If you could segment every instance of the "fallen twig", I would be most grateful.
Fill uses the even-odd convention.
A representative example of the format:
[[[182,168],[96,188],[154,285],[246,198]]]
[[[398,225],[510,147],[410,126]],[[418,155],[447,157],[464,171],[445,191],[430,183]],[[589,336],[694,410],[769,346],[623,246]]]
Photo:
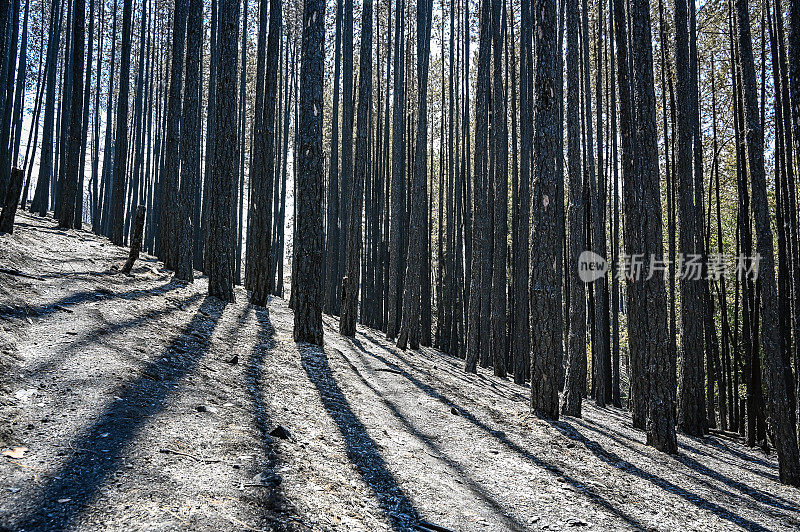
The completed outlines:
[[[74,311],[64,306],[60,305],[56,304],[58,305],[53,305],[53,308],[59,310],[69,313],[74,313]]]
[[[413,527],[413,528],[422,532],[434,531],[435,532],[455,532],[454,530],[443,526],[432,523],[423,520],[419,520]]]
[[[222,461],[218,459],[207,459],[195,456],[191,454],[168,448],[160,448],[159,452],[167,454],[173,454],[183,456],[194,459],[199,462],[208,463],[218,463]]]
[[[42,277],[24,273],[18,270],[0,267],[0,273],[26,278],[37,280],[43,280]]]
[[[395,374],[402,375],[401,371],[390,368],[376,368],[375,371],[378,372],[385,372]]]

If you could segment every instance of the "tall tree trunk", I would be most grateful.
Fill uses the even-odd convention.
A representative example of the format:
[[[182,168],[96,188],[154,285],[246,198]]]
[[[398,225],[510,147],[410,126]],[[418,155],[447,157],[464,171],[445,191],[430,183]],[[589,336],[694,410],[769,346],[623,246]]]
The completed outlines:
[[[251,172],[258,180],[251,183],[252,190],[250,204],[253,228],[250,236],[254,241],[248,240],[248,262],[252,262],[252,291],[250,300],[254,304],[263,306],[267,304],[269,294],[274,284],[273,278],[274,272],[270,265],[272,254],[272,200],[275,170],[276,142],[276,99],[278,84],[278,69],[280,40],[282,28],[281,0],[270,0],[269,32],[267,38],[263,110],[256,106],[256,113],[263,113],[260,124],[261,130],[255,139],[253,167],[262,164],[262,168]],[[260,24],[267,22],[262,15]]]
[[[561,275],[554,267],[563,251],[562,216],[558,211],[562,202],[558,195],[563,189],[563,175],[559,173],[558,159],[562,157],[563,143],[559,102],[556,97],[557,60],[557,8],[555,0],[535,0],[534,50],[536,54],[534,88],[536,110],[534,116],[533,173],[538,178],[533,188],[531,201],[532,217],[530,265],[531,369],[531,408],[539,415],[548,419],[559,419],[558,399],[563,352],[562,341],[563,336]]]
[[[427,215],[427,135],[428,131],[427,112],[427,93],[430,50],[430,39],[432,20],[432,0],[417,0],[417,67],[418,97],[415,141],[416,145],[413,166],[413,174],[410,228],[407,267],[405,275],[401,324],[396,346],[404,350],[408,347],[418,349],[421,341],[420,304],[423,265],[421,261],[429,260],[425,253],[426,224],[424,219]]]
[[[703,321],[699,318],[702,314],[702,272],[699,227],[702,217],[695,202],[696,197],[692,163],[693,153],[694,115],[697,111],[692,96],[691,75],[677,75],[677,106],[676,139],[677,149],[675,168],[679,181],[678,208],[679,234],[679,251],[684,258],[680,274],[681,318],[681,373],[678,418],[678,428],[687,435],[702,436],[707,430],[707,425],[705,408],[704,349]],[[675,0],[675,66],[678,72],[688,72],[691,67],[689,37],[689,11],[687,0]]]
[[[662,216],[659,176],[651,30],[648,0],[631,0],[631,48],[635,73],[634,82],[637,133],[635,147],[635,177],[625,180],[628,232],[636,232],[628,254],[644,253],[644,257],[653,257],[663,261]],[[644,371],[632,377],[646,379],[646,412],[647,443],[659,450],[670,453],[677,452],[674,417],[675,366],[671,363],[668,352],[666,295],[662,271],[655,271],[651,262],[648,279],[634,280],[632,288],[632,306],[636,307],[636,317],[642,321],[631,322],[644,365]]]
[[[567,153],[569,184],[569,202],[568,211],[569,233],[569,250],[565,273],[569,278],[569,327],[567,347],[567,364],[565,378],[565,388],[562,414],[581,418],[581,403],[586,391],[587,370],[585,285],[579,274],[578,256],[582,253],[585,241],[584,228],[584,188],[580,148],[580,129],[578,115],[579,98],[578,63],[578,37],[579,27],[578,0],[566,0],[567,65],[567,96],[566,109]]]
[[[202,50],[202,28],[203,6],[202,0],[189,0],[187,23],[186,66],[180,153],[181,153],[181,174],[179,194],[179,217],[176,222],[178,236],[177,243],[177,262],[175,266],[175,276],[180,279],[193,281],[194,231],[199,228],[199,221],[196,216],[196,207],[195,203],[200,179],[201,121],[200,101],[201,97],[200,58]]]
[[[341,274],[339,270],[339,249],[341,245],[339,233],[340,190],[339,179],[339,132],[340,86],[342,55],[341,51],[342,39],[342,0],[337,0],[336,4],[335,25],[335,41],[333,93],[333,113],[331,123],[330,157],[328,178],[327,209],[327,224],[325,266],[325,293],[324,310],[329,313],[333,313],[339,306],[339,294],[337,289]]]
[[[323,224],[321,208],[323,196],[323,152],[322,148],[324,39],[325,2],[321,0],[304,0],[299,103],[300,112],[296,145],[300,154],[296,185],[297,193],[295,206],[299,215],[295,217],[296,235],[294,252],[296,287],[293,291],[295,316],[293,337],[295,341],[321,345],[323,341],[322,312],[323,300],[322,276],[323,242]]]
[[[61,26],[60,5],[59,0],[53,0],[51,5],[50,28],[47,52],[47,65],[45,69],[45,96],[42,147],[40,158],[38,180],[33,200],[30,208],[31,212],[36,212],[42,216],[46,216],[49,206],[49,192],[53,171],[53,137],[55,106],[55,92],[57,77],[56,73],[57,69],[58,53],[60,45],[60,30]]]
[[[492,0],[492,43],[494,54],[493,77],[492,128],[491,126],[494,167],[494,181],[493,237],[494,241],[491,293],[491,347],[493,368],[495,376],[506,377],[505,358],[506,354],[507,280],[507,252],[508,214],[507,210],[508,200],[508,146],[507,113],[505,105],[505,92],[503,88],[503,45],[501,17],[503,13],[501,0]]]
[[[128,119],[130,79],[131,39],[131,16],[132,4],[131,0],[124,0],[123,7],[122,42],[120,72],[120,84],[117,108],[117,116],[112,184],[112,190],[109,225],[110,229],[110,238],[115,245],[123,245],[125,187],[127,182],[128,134]]]
[[[364,0],[361,24],[361,42],[359,72],[358,107],[354,177],[351,183],[350,201],[348,211],[349,225],[345,234],[347,239],[346,266],[342,289],[343,294],[340,324],[340,333],[345,336],[355,336],[360,284],[362,241],[362,216],[365,182],[368,178],[370,167],[369,140],[369,125],[372,95],[372,71],[373,7],[372,0]]]
[[[239,16],[239,0],[219,0],[219,30],[218,34],[219,58],[216,89],[214,161],[210,187],[213,192],[209,198],[209,222],[206,233],[205,247],[207,258],[209,285],[209,294],[227,302],[234,301],[235,246],[236,242],[233,224],[239,161],[240,142],[238,138],[237,115],[238,94],[237,87]]]
[[[480,40],[478,56],[478,76],[476,81],[475,112],[476,129],[475,134],[473,204],[472,252],[470,270],[469,306],[467,319],[466,362],[465,370],[474,373],[482,353],[481,347],[486,341],[482,338],[484,331],[484,321],[488,317],[481,312],[485,303],[483,299],[491,296],[483,291],[483,277],[486,270],[485,263],[491,259],[485,252],[489,246],[489,227],[487,197],[486,190],[488,186],[488,136],[490,96],[491,20],[491,0],[482,0],[480,18]]]
[[[67,157],[67,165],[62,188],[62,207],[60,211],[59,226],[66,228],[81,227],[75,220],[76,202],[82,202],[82,190],[78,190],[78,173],[83,171],[79,167],[83,128],[82,124],[83,112],[83,86],[85,30],[85,0],[73,0],[73,19],[72,58],[71,62],[72,72],[71,80],[73,84],[71,91],[72,102],[69,109],[71,115],[69,121],[69,141]]]
[[[159,224],[161,233],[159,256],[164,262],[164,266],[169,269],[175,269],[178,252],[178,243],[176,229],[173,223],[179,215],[179,167],[180,163],[179,150],[181,139],[181,124],[183,81],[188,0],[176,0],[174,5],[169,90],[167,109],[167,123],[164,165],[161,174],[161,208]]]
[[[774,439],[779,461],[779,473],[781,482],[796,486],[800,485],[800,455],[797,444],[795,403],[792,374],[789,357],[782,347],[778,332],[779,315],[773,253],[773,242],[766,188],[766,175],[764,162],[763,125],[758,115],[758,103],[750,26],[750,19],[747,0],[735,0],[739,48],[739,60],[742,76],[746,130],[747,157],[753,195],[753,209],[756,227],[756,241],[760,262],[758,269],[762,318],[762,326],[760,338],[765,360],[765,375],[770,399],[768,403]]]
[[[395,33],[396,37],[395,52],[393,99],[392,169],[391,176],[390,207],[389,258],[387,338],[395,338],[399,327],[402,302],[400,290],[402,273],[401,268],[406,250],[402,248],[403,235],[406,225],[405,194],[405,160],[404,115],[405,90],[404,67],[404,22],[405,0],[398,0],[395,16]]]

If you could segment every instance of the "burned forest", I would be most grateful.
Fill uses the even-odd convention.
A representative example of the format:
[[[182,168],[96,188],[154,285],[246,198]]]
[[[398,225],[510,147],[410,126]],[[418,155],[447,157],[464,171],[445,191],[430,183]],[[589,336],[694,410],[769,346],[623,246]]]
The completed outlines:
[[[800,1],[777,0],[0,0],[0,531],[224,530],[329,531],[704,530],[792,531],[800,524]]]

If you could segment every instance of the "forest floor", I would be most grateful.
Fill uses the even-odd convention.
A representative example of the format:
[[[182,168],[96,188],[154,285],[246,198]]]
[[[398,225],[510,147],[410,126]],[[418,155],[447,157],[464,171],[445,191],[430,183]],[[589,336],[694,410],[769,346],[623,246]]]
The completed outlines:
[[[118,273],[128,251],[86,231],[62,231],[50,220],[19,213],[14,235],[0,235],[0,428],[0,444],[15,456],[0,456],[0,527],[12,530],[444,530],[684,530],[796,530],[800,528],[800,491],[779,484],[775,459],[727,437],[679,438],[680,453],[670,457],[647,447],[626,411],[584,403],[584,418],[549,423],[528,414],[528,390],[480,369],[477,375],[464,374],[461,361],[434,350],[399,351],[380,333],[360,326],[355,340],[339,336],[336,318],[325,316],[325,349],[292,342],[292,314],[285,300],[274,298],[267,309],[252,307],[239,287],[236,303],[225,305],[206,295],[205,277],[188,286],[174,281],[153,257],[143,256],[130,277]]]

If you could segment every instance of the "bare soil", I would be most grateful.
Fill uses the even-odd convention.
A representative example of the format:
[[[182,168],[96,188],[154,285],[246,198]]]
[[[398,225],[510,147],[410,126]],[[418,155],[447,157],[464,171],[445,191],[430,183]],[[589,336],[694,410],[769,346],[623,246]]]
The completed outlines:
[[[667,456],[647,447],[626,411],[584,403],[584,418],[550,423],[528,414],[527,389],[480,369],[477,375],[464,374],[461,361],[431,349],[401,352],[379,332],[359,327],[355,340],[339,336],[337,319],[325,316],[325,348],[292,342],[292,313],[283,299],[274,298],[267,309],[249,306],[245,292],[238,288],[236,303],[226,305],[206,295],[205,277],[188,286],[174,281],[154,258],[144,255],[129,277],[118,272],[128,251],[86,231],[61,231],[51,220],[20,213],[14,235],[0,235],[0,437],[2,448],[27,447],[21,458],[0,458],[0,526],[12,530],[503,530],[800,530],[800,491],[779,484],[775,459],[741,444],[735,437],[679,438],[680,454]]]

